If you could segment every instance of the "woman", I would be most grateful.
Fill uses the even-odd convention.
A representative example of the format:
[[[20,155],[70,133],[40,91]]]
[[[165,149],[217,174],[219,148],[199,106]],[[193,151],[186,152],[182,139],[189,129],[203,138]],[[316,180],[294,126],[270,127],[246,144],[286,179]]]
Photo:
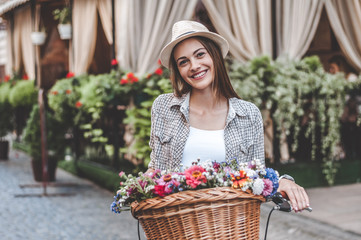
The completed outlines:
[[[231,85],[225,66],[223,58],[227,55],[229,48],[228,42],[220,35],[210,32],[206,27],[199,23],[191,21],[181,21],[174,24],[172,31],[172,40],[162,49],[160,58],[163,65],[170,69],[174,93],[160,95],[152,105],[152,123],[150,145],[152,150],[149,171],[155,169],[174,170],[179,169],[182,165],[186,167],[192,165],[192,162],[198,159],[201,161],[211,159],[220,162],[234,158],[242,162],[246,162],[259,158],[264,164],[264,147],[263,124],[260,111],[254,104],[241,100]],[[284,191],[289,197],[295,211],[299,211],[309,206],[308,196],[303,188],[294,183],[290,176],[283,176],[279,183],[279,191]]]

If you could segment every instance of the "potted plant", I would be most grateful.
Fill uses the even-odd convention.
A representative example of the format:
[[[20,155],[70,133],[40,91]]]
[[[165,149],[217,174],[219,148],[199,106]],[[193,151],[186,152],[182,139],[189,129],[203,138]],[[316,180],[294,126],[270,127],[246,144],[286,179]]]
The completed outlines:
[[[28,117],[33,105],[37,102],[37,91],[33,80],[17,80],[11,88],[9,92],[9,101],[14,111],[15,120],[14,120],[17,139],[18,141],[26,122],[26,120]]]
[[[13,111],[8,99],[11,86],[11,84],[9,83],[4,83],[0,84],[0,138],[0,160],[6,160],[8,159],[9,147],[9,143],[5,138],[6,135],[13,130]]]
[[[37,181],[42,181],[42,167],[41,132],[39,106],[37,105],[38,104],[34,105],[29,118],[26,126],[24,130],[24,141],[28,146],[29,152],[28,152],[32,159],[32,166],[34,178]],[[61,124],[47,111],[46,116],[47,147],[48,155],[48,167],[49,181],[55,181],[56,170],[58,159],[62,157],[64,153],[64,138],[62,133],[63,129]]]
[[[45,28],[43,28],[39,31],[35,31],[31,33],[31,39],[33,44],[39,46],[39,45],[43,45],[45,43],[46,37],[47,36],[46,33]]]
[[[56,9],[53,11],[53,15],[55,20],[59,21],[58,27],[59,35],[60,33],[60,38],[65,40],[66,39],[70,39],[72,35],[71,18],[71,8],[67,6],[61,9]]]

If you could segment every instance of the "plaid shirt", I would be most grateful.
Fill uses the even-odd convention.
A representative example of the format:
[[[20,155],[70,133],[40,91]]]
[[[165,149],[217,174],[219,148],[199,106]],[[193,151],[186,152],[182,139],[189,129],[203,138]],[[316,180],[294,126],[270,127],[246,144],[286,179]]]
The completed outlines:
[[[179,169],[185,145],[190,132],[189,115],[189,100],[190,94],[186,94],[179,98],[174,96],[173,93],[160,95],[154,102],[152,108],[151,135],[149,144],[152,150],[151,155],[151,160],[148,167],[153,169],[172,170]],[[252,103],[232,97],[229,101],[229,109],[226,121],[226,126],[224,130],[224,136],[226,152],[226,161],[236,157],[238,161],[247,162],[259,158],[264,165],[264,144],[263,123],[261,114],[258,108]]]

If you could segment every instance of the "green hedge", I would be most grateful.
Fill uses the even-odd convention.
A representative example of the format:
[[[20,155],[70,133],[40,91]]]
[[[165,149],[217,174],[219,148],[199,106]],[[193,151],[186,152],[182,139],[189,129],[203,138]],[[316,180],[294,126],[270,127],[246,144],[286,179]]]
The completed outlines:
[[[100,186],[110,191],[115,192],[119,189],[120,178],[117,172],[106,167],[95,163],[84,161],[79,161],[76,163],[73,161],[61,161],[60,161],[57,166],[71,173],[80,177],[88,179]],[[124,168],[126,173],[134,172],[134,166],[131,166],[127,163],[123,163],[125,164]]]
[[[319,187],[324,186],[328,186],[327,182],[322,174],[322,168],[320,164],[313,162],[314,163],[309,163],[289,164],[285,165],[269,166],[279,171],[280,175],[284,174],[288,174],[294,177],[294,178],[299,185],[305,188]],[[361,161],[353,161],[343,160],[341,163],[335,178],[335,185],[347,184],[359,182],[361,181]]]

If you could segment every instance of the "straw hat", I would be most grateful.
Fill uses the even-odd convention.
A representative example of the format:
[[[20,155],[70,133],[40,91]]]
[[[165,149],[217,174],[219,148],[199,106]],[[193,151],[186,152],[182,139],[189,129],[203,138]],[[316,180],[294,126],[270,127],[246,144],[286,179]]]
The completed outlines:
[[[229,49],[229,45],[226,39],[219,35],[215,33],[209,31],[205,26],[198,22],[192,21],[183,20],[183,21],[176,22],[173,26],[172,31],[172,38],[170,42],[163,48],[160,54],[160,59],[163,66],[169,68],[169,62],[172,51],[175,46],[180,42],[188,38],[198,36],[207,38],[214,41],[221,49],[223,57],[226,57]]]

